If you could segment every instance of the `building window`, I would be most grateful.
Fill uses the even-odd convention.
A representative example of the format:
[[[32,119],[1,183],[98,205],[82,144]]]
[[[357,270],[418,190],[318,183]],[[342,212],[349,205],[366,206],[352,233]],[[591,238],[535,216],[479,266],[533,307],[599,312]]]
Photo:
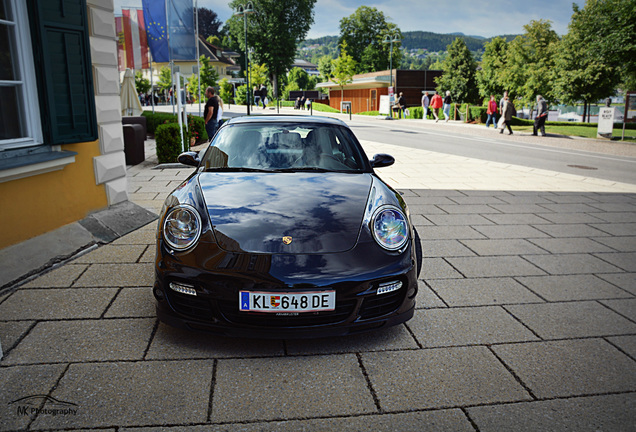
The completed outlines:
[[[38,145],[42,143],[42,135],[39,111],[37,89],[32,52],[27,13],[24,2],[16,0],[0,0],[0,99],[2,103],[0,110],[0,151]]]

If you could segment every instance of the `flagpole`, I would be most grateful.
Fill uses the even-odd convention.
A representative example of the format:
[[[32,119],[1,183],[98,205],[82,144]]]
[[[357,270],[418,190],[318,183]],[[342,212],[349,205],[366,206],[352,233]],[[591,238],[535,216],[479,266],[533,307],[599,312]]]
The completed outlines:
[[[151,91],[150,98],[151,96],[152,110],[153,114],[155,113],[155,109],[154,92],[153,73],[152,62],[152,57],[153,56],[149,55],[150,71]]]
[[[201,108],[201,80],[199,54],[199,36],[198,13],[198,0],[195,0],[195,14],[196,36],[195,40],[196,48],[197,65],[198,81],[198,97],[199,113],[199,117],[203,116],[202,115]]]

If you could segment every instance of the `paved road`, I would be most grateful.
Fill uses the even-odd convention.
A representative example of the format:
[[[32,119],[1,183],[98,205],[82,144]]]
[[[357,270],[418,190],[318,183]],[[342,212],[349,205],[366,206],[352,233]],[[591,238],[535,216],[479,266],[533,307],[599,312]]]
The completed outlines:
[[[423,431],[636,430],[636,183],[569,173],[409,147],[375,134],[361,139],[367,153],[387,152],[396,156],[396,164],[378,172],[405,195],[425,253],[415,317],[404,326],[346,338],[301,341],[215,338],[173,329],[155,321],[152,296],[155,223],[151,223],[0,296],[0,337],[6,354],[0,363],[0,430],[195,431]],[[157,213],[166,194],[188,175],[191,169],[156,169],[152,158],[128,171],[130,200]]]

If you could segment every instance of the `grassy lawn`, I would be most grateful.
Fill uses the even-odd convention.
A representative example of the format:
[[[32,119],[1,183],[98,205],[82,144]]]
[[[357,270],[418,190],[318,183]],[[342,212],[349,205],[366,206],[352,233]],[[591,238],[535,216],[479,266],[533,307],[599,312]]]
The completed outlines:
[[[563,125],[546,125],[546,132],[548,133],[559,134],[569,136],[575,136],[591,138],[597,138],[597,128],[591,127],[572,125],[565,126]],[[625,141],[636,142],[636,130],[625,129]],[[532,132],[533,130],[533,126],[529,125],[525,126],[513,126],[513,131]],[[614,128],[613,133],[613,140],[620,140],[622,135],[622,128]]]

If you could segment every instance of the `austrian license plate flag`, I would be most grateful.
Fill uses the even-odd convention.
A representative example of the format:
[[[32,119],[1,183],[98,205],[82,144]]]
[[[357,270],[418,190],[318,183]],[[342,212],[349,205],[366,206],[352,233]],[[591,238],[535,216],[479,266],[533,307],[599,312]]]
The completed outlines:
[[[306,292],[300,293],[269,293],[259,292],[239,291],[240,311],[257,312],[310,312],[331,311],[335,310],[335,291]]]

